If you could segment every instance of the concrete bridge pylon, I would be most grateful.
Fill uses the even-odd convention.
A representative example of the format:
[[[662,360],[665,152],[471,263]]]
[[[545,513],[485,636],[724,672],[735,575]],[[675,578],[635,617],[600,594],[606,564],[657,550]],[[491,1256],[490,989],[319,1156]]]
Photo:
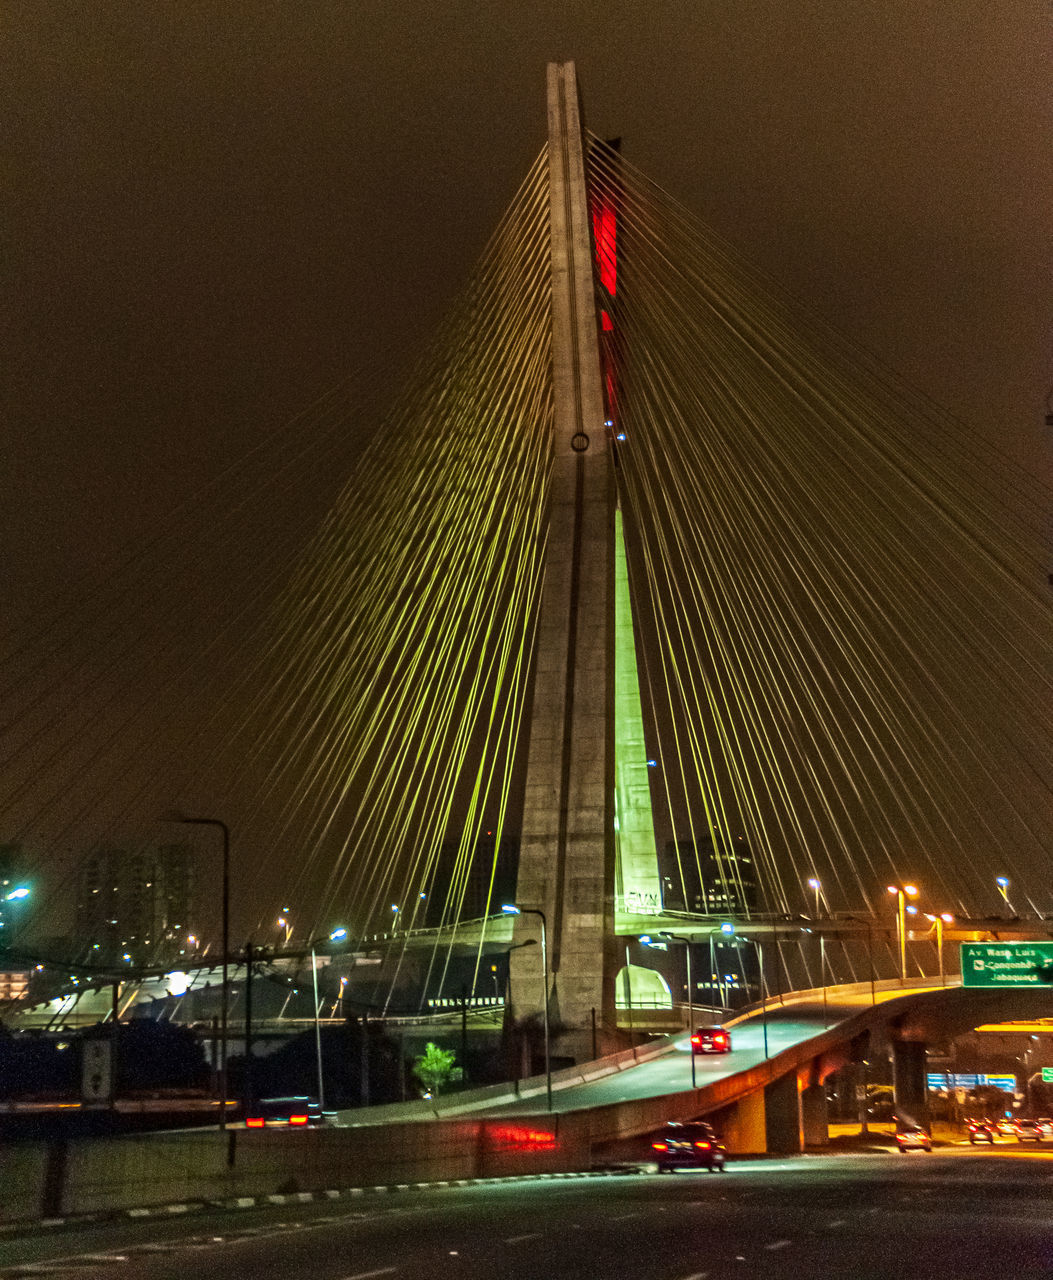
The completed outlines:
[[[538,623],[517,897],[516,944],[540,939],[540,914],[544,916],[549,977],[549,1011],[556,1053],[579,1061],[620,1047],[615,1008],[615,983],[619,962],[615,931],[616,894],[658,903],[658,871],[646,778],[646,760],[617,504],[609,420],[614,408],[607,402],[599,332],[595,263],[581,106],[573,62],[548,66],[549,191],[552,297],[553,462],[550,491],[545,576]],[[542,1016],[545,1004],[539,953],[532,946],[511,954],[511,995],[515,1017]],[[634,821],[632,846],[619,858],[618,794],[634,794],[639,803],[641,770],[648,830],[641,841],[639,813]],[[618,737],[616,705],[627,729]],[[619,664],[616,655],[628,635],[628,650]]]

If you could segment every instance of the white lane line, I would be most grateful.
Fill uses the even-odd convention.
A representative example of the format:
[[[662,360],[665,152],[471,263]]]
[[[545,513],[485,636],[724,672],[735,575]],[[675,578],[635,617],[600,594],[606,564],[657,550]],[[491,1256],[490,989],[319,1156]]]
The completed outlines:
[[[395,1274],[397,1270],[395,1266],[378,1269],[345,1277],[344,1280],[371,1280],[376,1277]]]
[[[708,1272],[697,1272],[681,1278],[681,1280],[706,1280],[710,1273]]]
[[[533,1239],[540,1238],[541,1232],[532,1232],[510,1237],[504,1239],[504,1243],[511,1245]]]
[[[767,1243],[764,1247],[767,1251],[773,1251],[781,1249],[791,1245],[792,1241],[789,1239],[783,1239]]]
[[[624,1214],[613,1216],[608,1219],[608,1221],[620,1221],[638,1218],[641,1215],[638,1211]]]
[[[827,1229],[833,1229],[845,1225],[845,1220],[841,1219],[835,1219],[837,1220],[832,1220],[826,1224]]]

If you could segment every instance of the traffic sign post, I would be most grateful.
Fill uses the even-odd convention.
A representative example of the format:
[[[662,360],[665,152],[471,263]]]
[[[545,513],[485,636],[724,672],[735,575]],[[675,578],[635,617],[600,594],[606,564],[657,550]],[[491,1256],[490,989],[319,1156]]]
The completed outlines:
[[[1029,987],[1053,987],[1053,942],[987,943],[970,943],[961,943],[961,963],[962,985],[966,987],[1008,988]]]
[[[107,1107],[113,1103],[113,1043],[109,1038],[91,1037],[85,1039],[82,1044],[82,1068],[81,1095],[85,1106]]]

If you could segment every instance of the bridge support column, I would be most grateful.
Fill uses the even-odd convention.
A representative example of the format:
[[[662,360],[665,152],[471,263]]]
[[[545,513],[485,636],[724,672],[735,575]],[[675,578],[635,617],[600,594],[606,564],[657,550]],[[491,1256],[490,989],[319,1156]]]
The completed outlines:
[[[919,1124],[928,1124],[926,1089],[926,1043],[918,1041],[893,1041],[893,1089],[896,1112],[898,1116],[908,1117]]]
[[[796,1072],[792,1072],[765,1086],[763,1095],[764,1099],[766,1150],[773,1154],[794,1154],[803,1151],[801,1115],[801,1102]]]
[[[731,1154],[763,1154],[767,1149],[766,1140],[764,1095],[760,1090],[743,1098],[711,1117],[715,1128]]]
[[[800,1097],[804,1146],[825,1146],[829,1144],[828,1108],[826,1088],[822,1083],[813,1083],[803,1090]]]

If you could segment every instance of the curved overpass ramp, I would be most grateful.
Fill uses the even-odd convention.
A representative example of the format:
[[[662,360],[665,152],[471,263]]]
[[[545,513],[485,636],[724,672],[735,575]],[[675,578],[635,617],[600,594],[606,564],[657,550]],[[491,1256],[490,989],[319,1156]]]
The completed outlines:
[[[695,1058],[696,1085],[692,1087],[688,1036],[682,1032],[642,1048],[553,1074],[552,1111],[547,1108],[544,1076],[523,1082],[518,1091],[507,1085],[455,1096],[437,1106],[423,1102],[343,1114],[344,1123],[353,1126],[456,1117],[530,1119],[536,1131],[548,1125],[556,1137],[597,1148],[652,1131],[669,1119],[714,1117],[732,1151],[800,1151],[805,1144],[826,1142],[825,1079],[840,1067],[867,1056],[869,1044],[890,1045],[895,1066],[897,1106],[916,1115],[924,1109],[925,1046],[929,1041],[954,1036],[984,1022],[1049,1014],[1049,990],[988,990],[926,984],[904,987],[895,981],[797,993],[731,1019],[733,1051],[726,1055]]]

